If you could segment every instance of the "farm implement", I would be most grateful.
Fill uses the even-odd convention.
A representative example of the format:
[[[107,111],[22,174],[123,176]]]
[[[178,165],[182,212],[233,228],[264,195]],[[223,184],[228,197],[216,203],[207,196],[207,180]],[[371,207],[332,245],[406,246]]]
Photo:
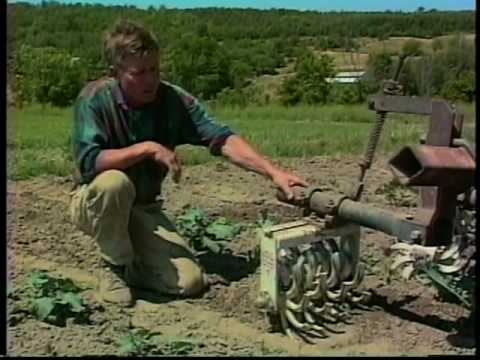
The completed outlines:
[[[406,279],[418,278],[423,273],[423,279],[450,294],[474,313],[475,259],[475,214],[476,192],[474,181],[476,165],[474,146],[462,137],[463,113],[444,100],[396,95],[395,91],[389,92],[386,88],[384,94],[369,98],[369,108],[377,114],[364,158],[360,163],[360,174],[354,183],[350,194],[333,193],[321,187],[294,187],[294,199],[288,201],[278,192],[277,199],[302,208],[305,216],[300,220],[271,226],[261,234],[261,264],[260,293],[256,304],[269,316],[270,320],[290,336],[312,342],[337,331],[335,323],[351,323],[353,310],[366,308],[371,293],[361,288],[366,268],[360,257],[362,227],[391,235],[395,240],[388,252],[391,262],[390,271],[395,271]],[[371,165],[387,113],[414,114],[429,116],[429,127],[425,138],[415,145],[405,146],[389,160],[388,164],[397,181],[404,186],[415,187],[419,193],[419,204],[414,213],[405,214],[371,206],[361,201],[366,173]]]

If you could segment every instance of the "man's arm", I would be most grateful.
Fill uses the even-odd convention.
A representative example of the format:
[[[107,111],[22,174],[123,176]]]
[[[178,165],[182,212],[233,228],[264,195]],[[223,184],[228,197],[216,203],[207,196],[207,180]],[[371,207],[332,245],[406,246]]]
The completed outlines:
[[[96,159],[95,166],[95,170],[97,174],[103,171],[111,169],[116,169],[123,170],[152,155],[145,143],[139,143],[120,149],[105,149],[100,152]]]
[[[179,160],[175,153],[158,143],[151,141],[145,141],[120,149],[107,149],[100,152],[96,159],[95,166],[95,170],[97,174],[103,171],[111,169],[116,169],[123,170],[130,167],[138,162],[147,158],[151,158],[160,165],[164,165],[172,172],[174,181],[178,182],[181,175],[181,169]]]
[[[288,199],[292,198],[293,194],[290,188],[291,186],[296,185],[308,186],[308,183],[304,180],[279,168],[272,164],[272,162],[263,156],[262,156],[244,139],[237,135],[230,135],[225,141],[224,145],[222,147],[222,154],[226,157],[233,163],[245,169],[253,171],[270,179],[284,192]]]

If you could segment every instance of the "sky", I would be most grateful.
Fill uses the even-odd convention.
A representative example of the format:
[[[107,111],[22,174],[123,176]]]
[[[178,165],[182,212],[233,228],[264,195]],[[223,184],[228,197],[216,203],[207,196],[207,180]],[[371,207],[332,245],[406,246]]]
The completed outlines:
[[[475,10],[475,0],[399,0],[395,1],[375,0],[263,0],[122,0],[55,0],[61,3],[83,3],[113,5],[134,5],[140,8],[145,8],[151,5],[155,7],[162,5],[168,8],[222,7],[249,8],[267,9],[274,8],[279,8],[303,10],[332,11],[381,11],[390,10],[394,11],[399,10],[407,12],[414,11],[420,7],[427,9],[434,8],[438,10]],[[21,1],[38,4],[42,0],[23,0]],[[9,3],[19,2],[9,0]]]

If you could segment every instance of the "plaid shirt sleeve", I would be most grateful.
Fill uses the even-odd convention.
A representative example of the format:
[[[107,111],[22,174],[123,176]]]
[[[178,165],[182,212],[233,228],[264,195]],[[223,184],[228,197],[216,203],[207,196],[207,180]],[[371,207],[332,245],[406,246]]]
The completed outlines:
[[[91,98],[79,97],[76,102],[74,108],[74,119],[72,143],[73,147],[73,158],[81,183],[88,183],[96,176],[95,167],[96,159],[102,148],[106,148],[107,140],[106,132],[102,128],[100,119],[95,109]]]
[[[202,145],[208,147],[212,155],[217,156],[221,155],[221,149],[227,138],[235,133],[231,128],[226,125],[220,123],[206,111],[205,107],[194,97],[182,89],[176,87],[176,90],[180,97],[188,113],[187,123],[182,128],[182,133],[185,143],[196,145]]]

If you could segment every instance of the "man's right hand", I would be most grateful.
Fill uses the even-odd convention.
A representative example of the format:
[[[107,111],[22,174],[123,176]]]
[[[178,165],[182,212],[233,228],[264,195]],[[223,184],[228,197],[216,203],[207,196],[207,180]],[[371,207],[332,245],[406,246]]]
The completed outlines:
[[[172,174],[175,183],[179,182],[181,175],[181,169],[180,162],[177,156],[174,152],[162,145],[153,141],[145,141],[120,149],[106,149],[101,151],[97,157],[95,167],[96,173],[111,169],[117,169],[121,170],[126,169],[140,161],[146,158],[152,159],[160,166],[166,166]]]
[[[148,141],[144,143],[147,148],[148,153],[150,158],[151,158],[160,165],[166,166],[172,174],[173,180],[176,184],[180,181],[181,175],[181,164],[177,154],[173,151],[158,143],[152,141]]]

